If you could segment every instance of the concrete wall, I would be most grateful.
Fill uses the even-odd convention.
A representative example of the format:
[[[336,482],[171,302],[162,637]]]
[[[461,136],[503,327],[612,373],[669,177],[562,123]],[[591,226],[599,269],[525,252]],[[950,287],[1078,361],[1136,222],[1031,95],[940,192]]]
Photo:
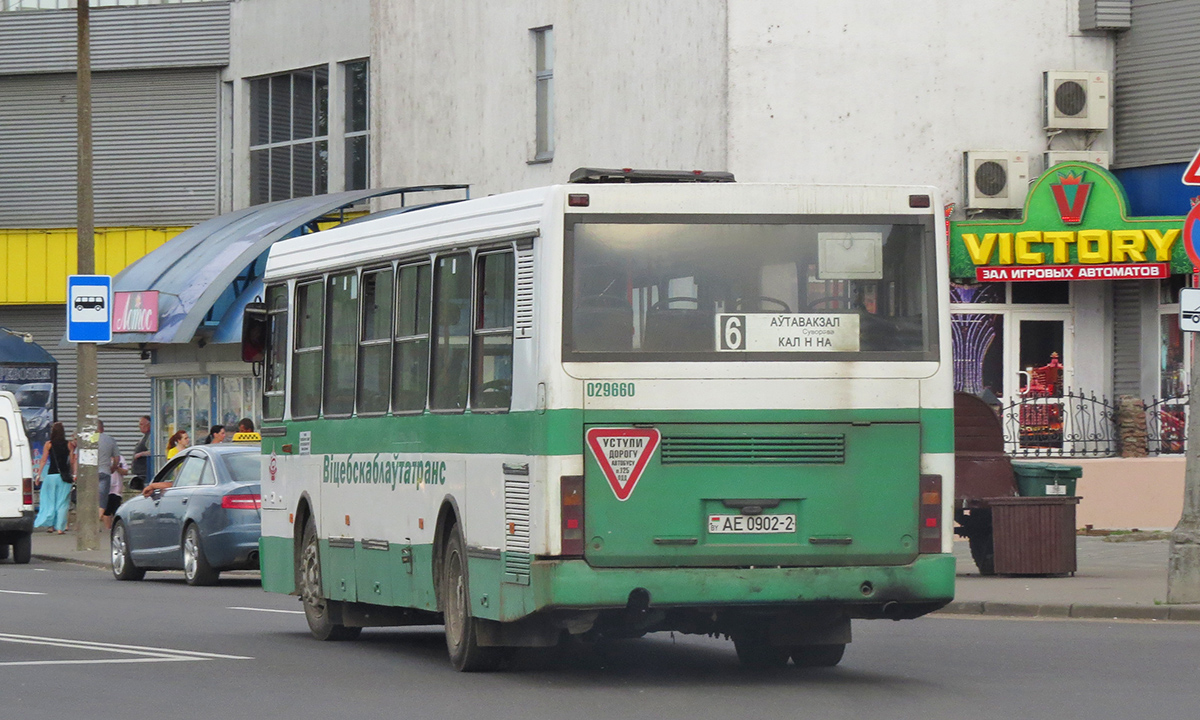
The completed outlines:
[[[1071,387],[1112,398],[1113,375],[1112,371],[1113,341],[1112,304],[1111,283],[1106,281],[1072,282],[1073,332]],[[1143,332],[1152,332],[1157,339],[1157,331],[1150,328]]]
[[[1076,525],[1081,528],[1089,524],[1098,529],[1121,529],[1170,530],[1180,521],[1183,504],[1185,459],[1181,456],[1134,459],[1064,459],[1061,463],[1083,467],[1083,476],[1077,481],[1076,494],[1082,498],[1077,508]]]
[[[233,181],[228,186],[222,210],[226,211],[247,206],[249,199],[249,96],[248,78],[319,65],[329,64],[330,133],[329,138],[329,192],[344,190],[344,166],[342,99],[344,88],[338,63],[370,57],[371,53],[371,0],[234,0],[231,5],[231,43],[230,64],[224,77],[233,106],[224,148],[228,156],[223,163]]]
[[[1020,150],[1039,158],[1049,142],[1042,128],[1042,71],[1069,69],[1113,70],[1112,38],[1105,34],[1078,31],[1078,0],[924,0],[899,4],[870,0],[671,0],[667,2],[613,3],[600,0],[528,0],[474,3],[469,14],[452,5],[401,0],[372,0],[377,180],[383,183],[463,181],[486,193],[561,181],[580,165],[730,169],[743,181],[776,181],[934,184],[949,201],[962,202],[962,151],[982,149]],[[534,47],[529,29],[552,24],[556,35],[556,153],[552,163],[534,166]],[[1094,149],[1111,149],[1111,131],[1095,138]],[[1071,149],[1067,137],[1057,137],[1054,149]]]
[[[869,0],[729,0],[730,167],[741,180],[767,181],[913,183],[937,185],[947,201],[962,202],[962,152],[968,150],[1014,150],[1034,153],[1039,160],[1048,143],[1042,127],[1042,72],[1048,70],[1110,70],[1113,66],[1112,40],[1102,34],[1082,35],[1078,29],[1078,0],[926,0],[898,3]],[[1110,130],[1099,137],[1094,149],[1112,149]]]
[[[708,0],[661,0],[656,2],[616,3],[600,0],[523,0],[475,2],[466,13],[455,3],[432,3],[413,0],[373,0],[374,135],[377,140],[373,161],[376,185],[469,181],[475,195],[562,182],[579,166],[726,169],[725,4]],[[556,146],[552,163],[530,163],[535,154],[535,64],[533,28],[554,27],[556,58],[554,67]]]

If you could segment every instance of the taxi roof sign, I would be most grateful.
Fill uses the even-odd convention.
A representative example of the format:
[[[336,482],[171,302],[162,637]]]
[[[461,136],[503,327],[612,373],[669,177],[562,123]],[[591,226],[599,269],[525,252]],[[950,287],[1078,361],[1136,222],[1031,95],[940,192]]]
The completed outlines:
[[[239,442],[244,442],[248,443],[250,442],[257,443],[261,442],[261,435],[257,432],[238,432],[233,435],[232,442],[238,443]]]

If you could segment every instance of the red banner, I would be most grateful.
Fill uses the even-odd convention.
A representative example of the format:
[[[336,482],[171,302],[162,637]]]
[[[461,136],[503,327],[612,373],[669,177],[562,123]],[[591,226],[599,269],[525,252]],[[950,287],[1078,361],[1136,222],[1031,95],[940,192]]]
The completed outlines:
[[[1089,280],[1144,279],[1158,279],[1170,277],[1168,263],[1139,263],[1137,264],[1109,264],[1087,265],[976,267],[976,281],[983,282]]]

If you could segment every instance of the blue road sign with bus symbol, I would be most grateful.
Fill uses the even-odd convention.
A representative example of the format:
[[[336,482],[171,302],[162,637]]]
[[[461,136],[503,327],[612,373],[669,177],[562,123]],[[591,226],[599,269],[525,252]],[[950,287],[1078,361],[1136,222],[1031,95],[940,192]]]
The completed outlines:
[[[111,276],[103,275],[70,275],[67,284],[67,333],[69,342],[110,342],[112,338],[111,305]]]

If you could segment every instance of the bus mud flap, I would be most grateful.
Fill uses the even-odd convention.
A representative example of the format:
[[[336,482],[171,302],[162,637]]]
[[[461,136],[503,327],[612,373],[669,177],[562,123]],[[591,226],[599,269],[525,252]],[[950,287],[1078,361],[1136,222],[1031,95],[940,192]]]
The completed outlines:
[[[562,630],[545,618],[537,616],[532,616],[511,622],[502,622],[484,619],[475,619],[477,641],[480,646],[489,647],[551,647],[558,644]]]

